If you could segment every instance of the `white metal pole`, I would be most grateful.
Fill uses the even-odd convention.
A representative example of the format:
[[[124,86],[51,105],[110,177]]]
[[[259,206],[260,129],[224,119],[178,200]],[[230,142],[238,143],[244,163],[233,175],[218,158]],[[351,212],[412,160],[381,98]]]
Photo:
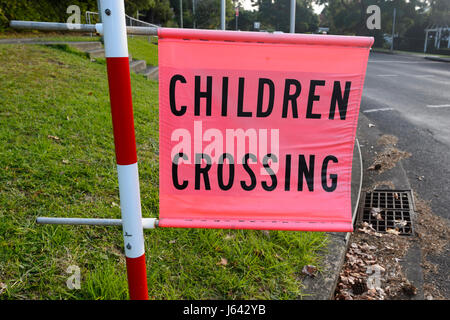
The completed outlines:
[[[39,217],[36,219],[36,223],[41,224],[46,224],[69,225],[85,225],[108,226],[122,226],[122,219],[88,218],[67,218],[45,217]],[[157,227],[158,221],[156,218],[142,218],[142,224],[144,229],[153,229]]]
[[[10,20],[10,28],[21,29],[41,30],[46,31],[59,31],[82,32],[82,33],[89,32],[96,32],[103,35],[103,27],[102,23],[92,24],[75,24],[47,22],[26,21],[14,20]],[[141,35],[152,35],[157,36],[158,32],[158,27],[147,27],[127,26],[126,30],[128,34]]]
[[[295,18],[296,4],[296,0],[291,0],[290,3],[290,33],[295,33]]]
[[[78,24],[66,23],[44,22],[30,21],[10,20],[10,28],[21,29],[41,30],[50,31],[61,31],[82,32],[97,32],[96,25],[92,24]]]
[[[192,7],[193,15],[193,27],[194,29],[196,28],[196,24],[195,9],[195,0],[192,0],[192,4],[193,8]]]

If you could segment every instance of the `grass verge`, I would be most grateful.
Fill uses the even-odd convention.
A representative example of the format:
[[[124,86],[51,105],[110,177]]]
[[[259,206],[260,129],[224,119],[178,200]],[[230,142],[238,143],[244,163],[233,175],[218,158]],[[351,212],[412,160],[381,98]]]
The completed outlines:
[[[62,47],[55,48],[36,45],[1,45],[0,51],[0,174],[0,299],[124,299],[128,297],[121,230],[115,227],[37,226],[34,219],[39,216],[120,218],[120,212],[105,63],[104,58],[93,62]],[[151,299],[295,299],[301,297],[301,269],[306,264],[320,265],[318,252],[325,247],[326,237],[323,233],[235,230],[188,229],[158,229],[145,232],[149,290]],[[143,217],[156,217],[158,212],[158,84],[131,73],[140,176]],[[65,284],[70,275],[67,271],[73,264],[81,269],[81,290],[70,290]]]
[[[138,60],[145,60],[148,65],[157,66],[158,64],[158,52],[157,39],[155,43],[155,37],[141,36],[128,36],[128,48],[129,52],[132,56],[133,59]]]
[[[92,35],[92,38],[89,33],[83,34],[79,34],[71,32],[51,32],[45,31],[43,32],[34,30],[32,31],[11,30],[7,32],[0,33],[0,39],[13,39],[18,38],[22,39],[27,38],[32,38],[38,41],[42,40],[43,41],[99,41],[100,37],[95,34]]]
[[[391,51],[390,49],[378,48],[373,48],[372,51],[375,52],[385,53],[394,54],[405,54],[414,56],[431,57],[436,57],[449,58],[449,55],[438,54],[409,51],[395,50]]]

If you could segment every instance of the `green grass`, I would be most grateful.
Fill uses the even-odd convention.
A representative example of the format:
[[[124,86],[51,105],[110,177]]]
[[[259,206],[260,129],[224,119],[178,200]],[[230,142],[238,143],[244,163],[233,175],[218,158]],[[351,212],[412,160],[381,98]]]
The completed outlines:
[[[28,31],[22,31],[14,30],[12,31],[0,33],[0,39],[26,38],[36,38],[36,40],[49,41],[99,41],[100,37],[93,34],[92,38],[89,34],[78,34],[71,32],[66,33],[64,32],[50,32]]]
[[[0,286],[0,299],[128,299],[122,235],[119,227],[102,227],[38,225],[34,221],[38,216],[119,218],[120,214],[115,161],[105,63],[103,58],[93,62],[80,55],[61,47],[49,47],[34,45],[1,45],[0,51],[0,162],[0,282],[8,286],[3,291]],[[151,299],[296,299],[302,296],[301,271],[305,264],[320,265],[319,252],[325,248],[326,238],[324,233],[198,229],[156,229],[145,231],[149,292]],[[132,73],[132,81],[143,217],[158,217],[158,84]],[[65,271],[71,264],[81,268],[81,290],[69,290],[65,283],[70,275]],[[227,259],[226,265],[219,264],[222,258]]]
[[[158,54],[157,37],[151,36],[128,36],[128,46],[129,52],[133,59],[138,60],[145,60],[148,65],[157,66],[158,64]],[[0,39],[29,38],[34,38],[38,41],[100,41],[101,37],[94,35],[91,37],[87,35],[75,35],[72,33],[67,33],[67,34],[59,32],[52,33],[32,32],[10,32],[6,33],[0,33]]]
[[[129,52],[132,56],[133,59],[140,60],[145,60],[148,65],[158,66],[158,51],[157,40],[155,40],[155,37],[150,37],[150,42],[148,36],[128,36],[128,48]]]

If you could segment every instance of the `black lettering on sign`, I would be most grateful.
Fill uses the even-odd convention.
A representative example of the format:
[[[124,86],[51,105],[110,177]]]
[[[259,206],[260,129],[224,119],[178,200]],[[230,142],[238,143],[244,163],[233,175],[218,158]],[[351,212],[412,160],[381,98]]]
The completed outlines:
[[[282,118],[287,118],[289,101],[291,102],[293,118],[298,118],[297,101],[297,99],[301,92],[301,85],[299,81],[294,79],[286,79],[285,82],[285,88],[284,92],[283,105]],[[290,94],[290,88],[292,85],[295,86],[295,92],[292,94]]]
[[[186,83],[186,79],[181,75],[177,74],[171,78],[170,83],[169,95],[171,111],[176,116],[181,116],[185,114],[187,108],[186,106],[182,106],[179,111],[178,109],[177,111],[175,100],[175,94],[176,82],[179,81],[182,83]]]
[[[300,154],[299,157],[298,178],[298,191],[303,191],[303,176],[304,178],[305,176],[309,192],[310,191],[314,191],[314,171],[315,155],[310,155],[309,160],[309,169],[306,163],[305,156]]]
[[[322,80],[311,80],[310,85],[308,101],[307,109],[306,118],[315,119],[319,119],[321,118],[321,114],[314,114],[313,111],[313,105],[314,101],[318,101],[320,100],[320,96],[316,95],[315,92],[316,86],[324,86],[326,81]]]
[[[181,190],[185,189],[188,185],[188,181],[184,180],[181,184],[178,181],[178,160],[181,158],[185,160],[188,160],[188,156],[183,153],[179,153],[174,156],[172,163],[172,178],[173,184],[176,189]]]
[[[329,160],[335,163],[338,163],[338,159],[334,156],[332,155],[328,155],[323,161],[321,176],[322,184],[323,189],[327,192],[331,192],[335,190],[337,186],[337,174],[330,174],[331,183],[331,187],[327,185],[327,172]]]
[[[220,189],[224,190],[228,190],[233,186],[235,170],[234,163],[234,159],[232,155],[228,153],[224,153],[219,157],[218,172],[217,170],[218,178],[218,184]],[[223,172],[224,160],[228,158],[229,174],[228,183],[226,184],[224,183]]]
[[[194,112],[195,116],[200,116],[200,99],[202,98],[206,98],[206,114],[207,116],[211,116],[211,112],[212,90],[212,76],[207,76],[207,86],[206,91],[201,91],[201,77],[199,76],[195,76],[195,108]]]
[[[257,117],[268,117],[271,113],[273,109],[274,104],[275,88],[273,81],[269,79],[264,78],[260,78],[259,81],[258,90],[257,111]],[[263,111],[263,105],[262,107],[263,101],[265,84],[269,87],[269,97],[267,109],[266,111]]]
[[[221,115],[223,116],[227,116],[227,112],[228,96],[228,77],[223,77],[222,88],[222,110]]]
[[[248,153],[244,155],[243,162],[243,166],[245,170],[249,175],[251,181],[250,185],[247,185],[245,181],[240,181],[241,186],[243,190],[248,191],[249,191],[253,190],[256,186],[256,177],[254,173],[248,164],[248,160],[250,159],[254,162],[258,161],[257,160],[257,158],[254,154]]]
[[[245,78],[240,77],[242,78],[239,78],[238,97],[237,116],[240,117],[252,117],[252,113],[251,112],[247,112],[243,110],[244,97],[245,79]]]
[[[349,81],[348,80],[345,84],[344,95],[342,95],[341,87],[339,81],[335,81],[334,84],[331,100],[329,115],[329,119],[333,121],[335,114],[336,104],[338,104],[340,119],[345,121],[348,104],[349,96],[349,95],[351,88],[351,82]]]
[[[285,191],[289,191],[290,189],[291,163],[291,155],[289,154],[286,155],[285,173]]]
[[[270,176],[272,183],[270,186],[264,181],[261,184],[264,190],[269,191],[271,191],[275,189],[277,185],[277,178],[275,173],[270,167],[268,163],[269,158],[270,160],[271,158],[273,162],[278,162],[278,158],[273,154],[268,154],[264,156],[263,161],[263,166],[267,172]]]
[[[211,168],[212,161],[211,160],[210,155],[201,153],[202,154],[196,153],[195,156],[195,190],[200,190],[201,178],[202,174],[203,176],[204,183],[205,187],[205,190],[211,190],[210,182],[208,173]],[[207,160],[206,161],[206,166],[202,168],[203,159]]]

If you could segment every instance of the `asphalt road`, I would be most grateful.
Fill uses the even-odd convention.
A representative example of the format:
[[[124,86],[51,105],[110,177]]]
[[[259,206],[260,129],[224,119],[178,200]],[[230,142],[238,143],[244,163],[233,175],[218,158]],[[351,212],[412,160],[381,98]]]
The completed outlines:
[[[431,202],[431,206],[433,213],[450,221],[450,63],[430,61],[420,57],[416,57],[378,53],[372,53],[369,60],[361,105],[361,112],[384,134],[389,134],[399,137],[397,148],[412,153],[411,157],[401,161],[412,189],[417,192],[420,198]],[[442,253],[427,256],[427,260],[438,267],[438,272],[424,274],[424,281],[433,285],[443,297],[450,298],[450,243]]]
[[[434,213],[449,220],[450,218],[450,63],[430,61],[420,57],[403,56],[379,53],[372,53],[369,59],[361,106],[361,110],[369,119],[373,121],[382,132],[395,135],[399,138],[398,149],[412,153],[411,157],[402,161],[412,187],[424,200],[431,200],[431,205]]]

